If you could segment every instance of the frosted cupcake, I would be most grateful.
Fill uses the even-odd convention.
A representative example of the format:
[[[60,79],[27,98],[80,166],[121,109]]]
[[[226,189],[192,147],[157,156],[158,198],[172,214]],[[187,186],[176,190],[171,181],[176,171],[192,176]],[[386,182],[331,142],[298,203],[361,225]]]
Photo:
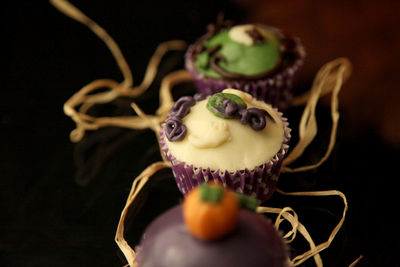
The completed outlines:
[[[227,88],[235,88],[251,94],[258,99],[268,103],[282,111],[286,110],[290,105],[293,93],[293,84],[297,74],[303,64],[305,56],[305,51],[299,40],[290,36],[271,26],[250,24],[233,26],[225,23],[208,26],[208,32],[188,48],[185,58],[185,67],[192,75],[199,92],[209,95]]]
[[[211,266],[226,267],[259,266],[282,267],[289,266],[288,250],[282,238],[268,219],[252,211],[255,207],[253,201],[216,186],[209,186],[204,184],[200,187],[192,190],[182,205],[176,206],[159,217],[146,229],[137,251],[136,263],[138,267],[161,267],[165,266],[184,267]]]
[[[218,182],[240,193],[251,196],[262,202],[268,199],[274,191],[278,180],[282,160],[287,153],[290,134],[287,119],[276,109],[244,92],[233,89],[228,89],[203,99],[197,95],[193,98],[187,96],[179,99],[174,105],[160,131],[160,142],[161,148],[166,157],[171,163],[176,182],[181,192],[185,194],[198,184],[210,181]]]

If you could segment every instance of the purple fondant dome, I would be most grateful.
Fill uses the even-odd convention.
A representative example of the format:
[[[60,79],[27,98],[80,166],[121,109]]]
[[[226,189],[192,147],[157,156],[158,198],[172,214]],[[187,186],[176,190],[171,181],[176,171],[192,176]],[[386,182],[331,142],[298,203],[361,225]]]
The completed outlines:
[[[171,209],[159,217],[147,228],[137,249],[137,255],[136,260],[139,267],[206,267],[226,267],[260,266],[279,267],[288,266],[288,250],[282,239],[273,226],[265,217],[247,210],[240,210],[237,228],[229,235],[215,241],[203,241],[193,236],[188,232],[183,220],[182,211],[182,204]]]

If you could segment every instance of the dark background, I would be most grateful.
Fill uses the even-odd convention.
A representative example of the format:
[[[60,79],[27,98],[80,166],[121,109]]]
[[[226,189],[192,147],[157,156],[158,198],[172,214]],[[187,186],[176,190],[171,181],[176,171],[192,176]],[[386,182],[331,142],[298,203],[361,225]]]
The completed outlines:
[[[110,127],[89,133],[77,144],[70,142],[69,133],[74,127],[73,121],[62,112],[63,103],[84,85],[97,78],[111,78],[119,81],[123,79],[107,47],[88,29],[60,13],[46,1],[19,1],[6,3],[1,10],[4,66],[0,98],[0,266],[121,266],[126,263],[114,241],[116,228],[133,180],[147,165],[160,159],[156,138],[150,130],[136,131]],[[338,189],[347,195],[349,207],[345,223],[330,247],[321,253],[325,266],[347,266],[363,254],[363,258],[356,266],[399,266],[396,254],[399,248],[396,232],[397,200],[396,195],[397,165],[399,161],[400,131],[399,92],[398,88],[399,4],[395,1],[283,1],[164,1],[119,1],[72,1],[86,14],[106,29],[119,45],[132,69],[136,84],[140,83],[148,60],[160,42],[177,38],[191,42],[204,32],[206,24],[214,21],[219,10],[238,22],[264,22],[286,29],[302,39],[309,55],[300,78],[298,90],[309,88],[313,77],[321,65],[340,56],[348,56],[354,65],[354,73],[341,93],[341,118],[336,146],[329,160],[316,171],[298,174],[282,174],[278,186],[287,191],[323,190]],[[274,207],[291,206],[296,210],[317,244],[325,241],[340,218],[343,206],[339,198],[285,197],[275,193],[267,205]],[[158,173],[141,196],[142,210],[131,214],[127,236],[134,245],[148,223],[165,209],[179,202],[181,198],[169,169]],[[159,75],[149,91],[135,101],[149,114],[158,107],[158,90],[161,78],[170,71],[183,68],[182,52],[167,54],[160,68]],[[297,165],[313,162],[324,152],[330,129],[329,110],[323,100],[318,109],[319,135]],[[93,109],[95,115],[134,115],[129,106],[132,99],[119,99],[112,104]],[[301,109],[290,109],[287,114],[295,135]],[[292,247],[293,255],[307,250],[299,235]],[[195,90],[191,83],[177,87],[176,95],[191,93]],[[302,266],[315,266],[310,259]]]

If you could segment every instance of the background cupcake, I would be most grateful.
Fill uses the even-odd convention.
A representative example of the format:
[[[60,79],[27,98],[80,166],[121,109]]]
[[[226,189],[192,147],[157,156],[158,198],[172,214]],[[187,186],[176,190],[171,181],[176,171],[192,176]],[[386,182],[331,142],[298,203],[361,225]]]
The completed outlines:
[[[267,104],[254,98],[250,95],[238,90],[228,89],[205,99],[183,97],[176,102],[162,128],[160,135],[161,149],[171,163],[173,172],[180,191],[185,194],[201,182],[216,181],[238,192],[255,197],[261,202],[266,200],[272,195],[278,179],[282,160],[287,153],[290,136],[287,119],[282,117],[281,113]]]
[[[290,105],[293,93],[293,84],[305,58],[305,51],[299,40],[290,36],[271,26],[250,24],[233,26],[230,22],[225,21],[208,26],[206,34],[188,48],[185,58],[185,67],[192,75],[199,92],[209,95],[227,88],[235,88],[249,93],[258,99],[268,103],[282,111],[286,110]]]

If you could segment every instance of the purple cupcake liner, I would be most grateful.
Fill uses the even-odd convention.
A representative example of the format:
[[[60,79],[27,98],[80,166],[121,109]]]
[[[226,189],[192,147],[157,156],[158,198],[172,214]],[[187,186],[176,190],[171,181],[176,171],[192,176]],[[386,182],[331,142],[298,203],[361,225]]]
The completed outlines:
[[[291,138],[289,124],[286,118],[283,117],[281,112],[278,113],[282,120],[284,129],[284,139],[280,150],[267,162],[251,170],[247,169],[230,172],[226,170],[212,170],[207,167],[195,167],[177,159],[170,152],[165,143],[165,135],[163,130],[160,131],[160,143],[161,149],[168,161],[170,161],[172,170],[178,187],[182,194],[185,195],[193,188],[202,183],[214,181],[220,183],[224,186],[230,188],[236,192],[254,197],[262,203],[271,197],[276,188],[276,185],[279,177],[282,161],[286,154],[289,148],[288,144]]]
[[[241,80],[230,80],[222,78],[215,78],[207,77],[196,69],[193,57],[196,45],[197,44],[190,45],[185,55],[185,68],[192,76],[195,84],[199,92],[206,95],[211,95],[227,88],[231,88],[240,90],[250,94],[254,97],[271,105],[281,111],[287,110],[290,106],[293,96],[294,83],[303,64],[306,54],[305,50],[299,39],[295,38],[297,57],[293,63],[271,77],[251,81]],[[276,28],[267,26],[277,32],[278,35],[284,36],[284,34]],[[202,41],[201,37],[198,42]]]

